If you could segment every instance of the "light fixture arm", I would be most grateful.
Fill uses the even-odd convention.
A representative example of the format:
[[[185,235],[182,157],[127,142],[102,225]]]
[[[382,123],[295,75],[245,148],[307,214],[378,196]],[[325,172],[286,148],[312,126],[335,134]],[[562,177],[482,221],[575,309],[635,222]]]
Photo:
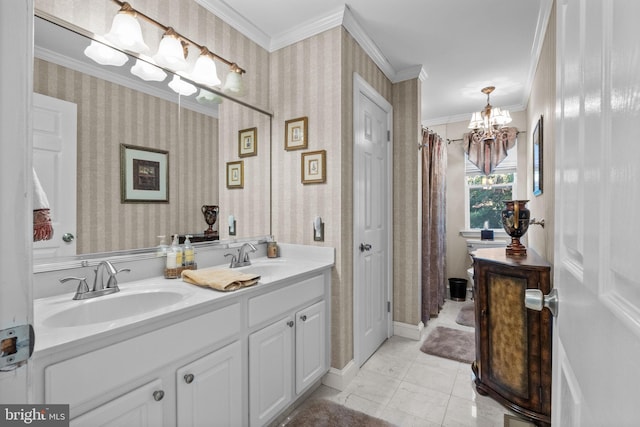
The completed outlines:
[[[202,52],[206,50],[207,54],[216,59],[224,63],[230,67],[232,71],[241,74],[245,73],[246,71],[240,67],[234,62],[228,60],[210,51],[204,46],[199,44],[177,32],[173,28],[166,26],[154,19],[142,13],[134,8],[127,2],[116,0],[112,0],[121,7],[121,11],[132,13],[161,28],[166,33],[168,32],[178,38],[183,43],[191,44],[197,48]],[[186,54],[186,46],[184,46],[185,52]]]

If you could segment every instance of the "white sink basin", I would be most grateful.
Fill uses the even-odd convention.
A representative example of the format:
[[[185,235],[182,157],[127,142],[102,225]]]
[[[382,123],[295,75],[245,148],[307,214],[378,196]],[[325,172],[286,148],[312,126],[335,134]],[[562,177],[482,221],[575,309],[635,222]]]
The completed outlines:
[[[161,290],[159,291],[125,292],[78,301],[73,301],[69,307],[53,313],[49,316],[42,319],[42,323],[50,327],[66,327],[81,326],[105,322],[110,322],[151,312],[177,303],[184,299],[185,293]]]

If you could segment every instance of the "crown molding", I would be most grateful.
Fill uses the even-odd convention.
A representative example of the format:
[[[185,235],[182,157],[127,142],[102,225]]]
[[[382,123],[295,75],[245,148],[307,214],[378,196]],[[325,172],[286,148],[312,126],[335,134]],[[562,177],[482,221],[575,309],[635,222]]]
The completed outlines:
[[[408,80],[415,79],[419,79],[422,83],[428,78],[428,74],[421,65],[416,65],[396,72],[392,80],[391,78],[392,83],[396,83]]]
[[[292,29],[276,35],[272,37],[270,45],[270,53],[275,51],[321,33],[325,31],[342,25],[346,8],[343,6],[321,18],[307,21],[301,23]]]
[[[388,60],[366,32],[363,27],[359,24],[347,5],[341,7],[319,19],[315,19],[304,22],[289,30],[271,37],[244,17],[222,0],[194,0],[199,4],[270,53],[301,41],[341,25],[345,28],[392,83],[418,78],[423,82],[428,76],[422,65],[416,65],[397,72]]]
[[[536,25],[534,40],[530,54],[531,60],[526,82],[524,87],[522,103],[527,106],[531,92],[535,75],[542,50],[551,12],[554,4],[554,0],[542,0],[542,2]]]
[[[170,89],[164,90],[145,83],[137,77],[133,76],[129,78],[119,74],[111,72],[102,66],[90,64],[35,45],[34,52],[35,57],[67,68],[135,90],[176,104],[179,95],[174,92]],[[198,103],[187,97],[181,97],[180,102],[180,106],[211,117],[218,118],[218,107],[214,108],[210,105],[203,105]]]
[[[265,33],[251,22],[222,0],[196,0],[194,1],[224,21],[232,27],[266,50],[271,52],[271,37]]]

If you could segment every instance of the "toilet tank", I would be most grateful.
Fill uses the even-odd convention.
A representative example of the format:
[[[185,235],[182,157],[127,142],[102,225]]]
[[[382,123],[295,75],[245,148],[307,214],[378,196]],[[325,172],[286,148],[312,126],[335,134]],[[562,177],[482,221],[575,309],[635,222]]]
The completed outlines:
[[[499,239],[491,240],[467,239],[466,241],[468,253],[474,252],[476,250],[482,248],[506,247],[508,241]]]

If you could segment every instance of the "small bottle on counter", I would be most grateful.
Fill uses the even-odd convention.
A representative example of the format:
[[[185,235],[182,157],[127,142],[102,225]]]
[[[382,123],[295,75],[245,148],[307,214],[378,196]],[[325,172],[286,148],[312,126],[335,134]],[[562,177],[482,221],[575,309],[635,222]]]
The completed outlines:
[[[179,243],[179,241],[178,234],[175,234],[173,240],[171,247],[171,249],[175,252],[176,256],[176,266],[178,267],[182,267],[183,265],[183,250]]]
[[[172,279],[177,278],[179,272],[176,257],[176,252],[173,247],[168,247],[166,254],[166,263],[164,273],[165,278]]]
[[[273,241],[269,241],[268,243],[267,241],[267,257],[270,258],[276,258],[279,256],[278,252],[278,247],[277,242]]]
[[[191,235],[186,235],[184,243],[184,266],[187,268],[193,268],[195,264],[195,254],[194,249],[190,241]]]

